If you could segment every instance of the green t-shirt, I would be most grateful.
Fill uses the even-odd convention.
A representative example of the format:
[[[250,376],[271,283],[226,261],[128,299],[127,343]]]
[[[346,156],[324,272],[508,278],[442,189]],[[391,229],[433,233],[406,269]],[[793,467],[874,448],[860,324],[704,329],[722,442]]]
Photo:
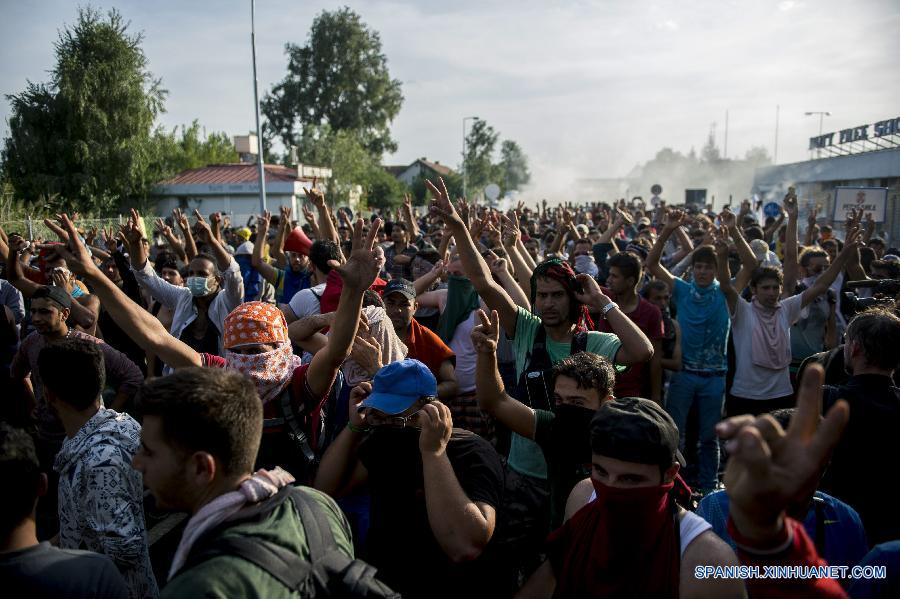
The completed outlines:
[[[541,448],[532,441],[513,432],[508,460],[509,467],[522,474],[543,480],[547,479],[547,466]],[[512,342],[516,360],[516,375],[519,379],[526,366],[526,358],[531,349],[542,322],[540,318],[522,307],[518,307],[515,337]],[[586,346],[586,351],[602,356],[613,362],[621,345],[619,338],[615,334],[593,331],[589,331]],[[547,335],[546,340],[546,349],[551,360],[554,364],[570,355],[571,342],[556,342]]]
[[[285,598],[298,596],[261,568],[242,558],[224,555],[204,561],[176,576],[161,590],[161,599],[206,597],[221,598],[246,597]],[[220,533],[220,537],[240,535],[261,538],[288,549],[305,559],[310,559],[304,528],[291,500],[287,499],[265,517],[259,520],[236,524]],[[343,513],[329,496],[308,487],[298,487],[317,502],[325,513],[338,547],[350,557],[354,556],[352,540],[349,526]]]

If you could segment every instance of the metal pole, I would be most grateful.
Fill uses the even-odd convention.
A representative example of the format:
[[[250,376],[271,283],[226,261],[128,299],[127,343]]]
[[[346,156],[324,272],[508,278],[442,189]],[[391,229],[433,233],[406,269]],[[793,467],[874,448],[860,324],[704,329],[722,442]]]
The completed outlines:
[[[254,81],[253,84],[258,156],[257,160],[259,184],[260,212],[266,212],[266,207],[265,181],[264,168],[263,145],[262,134],[260,124],[260,113],[258,93],[258,82],[256,62],[255,27],[255,0],[251,0],[251,42],[252,52],[253,74]]]
[[[726,109],[725,122],[724,142],[723,153],[723,159],[727,159],[727,153],[728,135],[729,113]]]
[[[778,139],[779,119],[780,105],[776,105],[776,113],[775,132],[774,153],[773,160],[773,164],[777,164]]]
[[[463,198],[467,199],[467,170],[465,162],[466,158],[466,123],[467,117],[464,117],[462,121],[462,161],[461,166],[463,173]]]

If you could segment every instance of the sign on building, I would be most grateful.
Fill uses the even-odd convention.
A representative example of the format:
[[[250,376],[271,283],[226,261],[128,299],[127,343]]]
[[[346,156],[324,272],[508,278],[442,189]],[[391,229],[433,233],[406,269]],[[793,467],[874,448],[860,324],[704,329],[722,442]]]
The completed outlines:
[[[852,210],[862,209],[864,213],[872,213],[875,222],[884,222],[885,218],[888,188],[879,187],[835,187],[834,222],[845,222]]]

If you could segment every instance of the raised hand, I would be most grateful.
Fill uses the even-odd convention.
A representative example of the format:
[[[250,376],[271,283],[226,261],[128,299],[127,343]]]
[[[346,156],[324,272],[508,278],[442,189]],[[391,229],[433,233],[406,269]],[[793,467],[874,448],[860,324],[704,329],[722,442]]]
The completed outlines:
[[[576,278],[581,285],[581,291],[574,294],[578,301],[598,311],[607,304],[611,302],[610,298],[604,294],[597,282],[590,275],[582,273],[577,275]]]
[[[361,382],[351,390],[349,398],[349,420],[352,425],[356,427],[364,427],[368,425],[365,420],[364,413],[359,413],[359,406],[371,392],[373,386],[368,382]]]
[[[341,277],[345,287],[357,290],[364,290],[369,288],[377,276],[379,269],[377,257],[373,249],[378,231],[382,225],[381,218],[376,219],[369,228],[368,234],[364,235],[363,230],[364,222],[360,217],[353,226],[352,249],[350,256],[342,266],[337,260],[329,260],[329,264]]]
[[[471,340],[477,352],[484,353],[495,353],[499,339],[499,332],[500,328],[498,312],[492,309],[490,319],[483,310],[479,309],[477,313],[480,323],[473,328],[471,334]]]
[[[304,204],[301,209],[305,220],[311,224],[315,223],[315,217],[308,205]]]
[[[372,376],[383,366],[382,353],[382,347],[378,340],[371,336],[365,336],[358,334],[354,341],[351,351],[350,357],[355,361]]]
[[[317,179],[315,176],[311,188],[303,188],[305,195],[316,208],[320,209],[325,207],[325,194],[317,187]]]
[[[723,480],[730,499],[730,515],[741,534],[753,541],[763,543],[776,538],[782,529],[784,516],[788,506],[809,498],[816,487],[823,469],[849,418],[849,406],[841,399],[828,412],[823,422],[819,424],[822,405],[822,387],[824,372],[820,365],[813,365],[805,370],[798,393],[797,407],[786,433],[772,416],[738,416],[721,422],[715,427],[719,436],[727,440],[726,447],[730,455]]]
[[[175,207],[172,214],[174,223],[176,223],[183,232],[188,230],[190,226],[187,216],[183,213],[181,209]]]
[[[205,220],[199,210],[195,208],[194,215],[196,219],[197,231],[198,237],[208,244],[213,237],[210,225]]]
[[[168,226],[162,218],[156,218],[155,223],[155,228],[157,232],[158,232],[167,238],[171,236],[172,232],[171,227]]]
[[[734,213],[725,207],[719,215],[719,217],[721,224],[729,229],[736,227],[736,217]]]
[[[749,199],[744,199],[741,204],[738,215],[739,222],[743,222],[743,218],[750,213],[751,207],[751,203]]]
[[[521,232],[517,223],[505,215],[501,215],[500,219],[502,230],[502,244],[507,248],[515,246],[521,238]]]
[[[289,229],[291,228],[291,224],[292,208],[289,206],[279,206],[280,218],[280,223],[282,227]]]
[[[678,210],[673,210],[666,213],[666,221],[663,229],[670,232],[677,229],[684,224],[687,215],[684,211]]]
[[[428,454],[438,456],[444,454],[452,433],[453,423],[449,408],[441,402],[435,400],[425,405],[419,412],[418,423],[421,427],[421,432],[419,438],[419,444],[420,452],[424,455]]]
[[[92,259],[87,249],[79,240],[74,224],[65,213],[58,215],[59,224],[53,223],[52,229],[57,233],[64,246],[54,246],[56,253],[64,258],[68,267],[73,273],[84,276],[89,274],[102,275]]]
[[[798,216],[798,200],[795,192],[789,191],[784,198],[783,203],[784,208],[789,218],[796,220]]]
[[[727,227],[723,225],[721,229],[717,231],[713,230],[713,244],[719,260],[727,260],[730,249],[728,241],[729,236]]]
[[[492,251],[488,251],[484,257],[491,271],[495,276],[499,276],[503,272],[507,271],[507,262],[505,258],[500,258]]]
[[[439,177],[440,188],[428,180],[424,180],[426,185],[432,194],[433,198],[430,210],[432,214],[443,219],[444,223],[452,227],[464,227],[465,223],[451,202],[450,197],[443,179]]]
[[[270,221],[271,215],[270,211],[266,210],[261,214],[257,217],[257,235],[260,236],[265,237],[268,231],[270,225]]]

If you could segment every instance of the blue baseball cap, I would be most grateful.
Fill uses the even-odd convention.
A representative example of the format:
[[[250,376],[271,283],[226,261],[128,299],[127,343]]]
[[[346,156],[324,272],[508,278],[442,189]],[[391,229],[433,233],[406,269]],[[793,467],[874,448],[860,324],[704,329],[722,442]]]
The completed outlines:
[[[422,397],[437,397],[437,384],[434,374],[421,362],[414,359],[404,359],[384,366],[377,372],[372,382],[373,392],[360,404],[358,409],[373,408],[387,415],[396,415],[402,413]]]

